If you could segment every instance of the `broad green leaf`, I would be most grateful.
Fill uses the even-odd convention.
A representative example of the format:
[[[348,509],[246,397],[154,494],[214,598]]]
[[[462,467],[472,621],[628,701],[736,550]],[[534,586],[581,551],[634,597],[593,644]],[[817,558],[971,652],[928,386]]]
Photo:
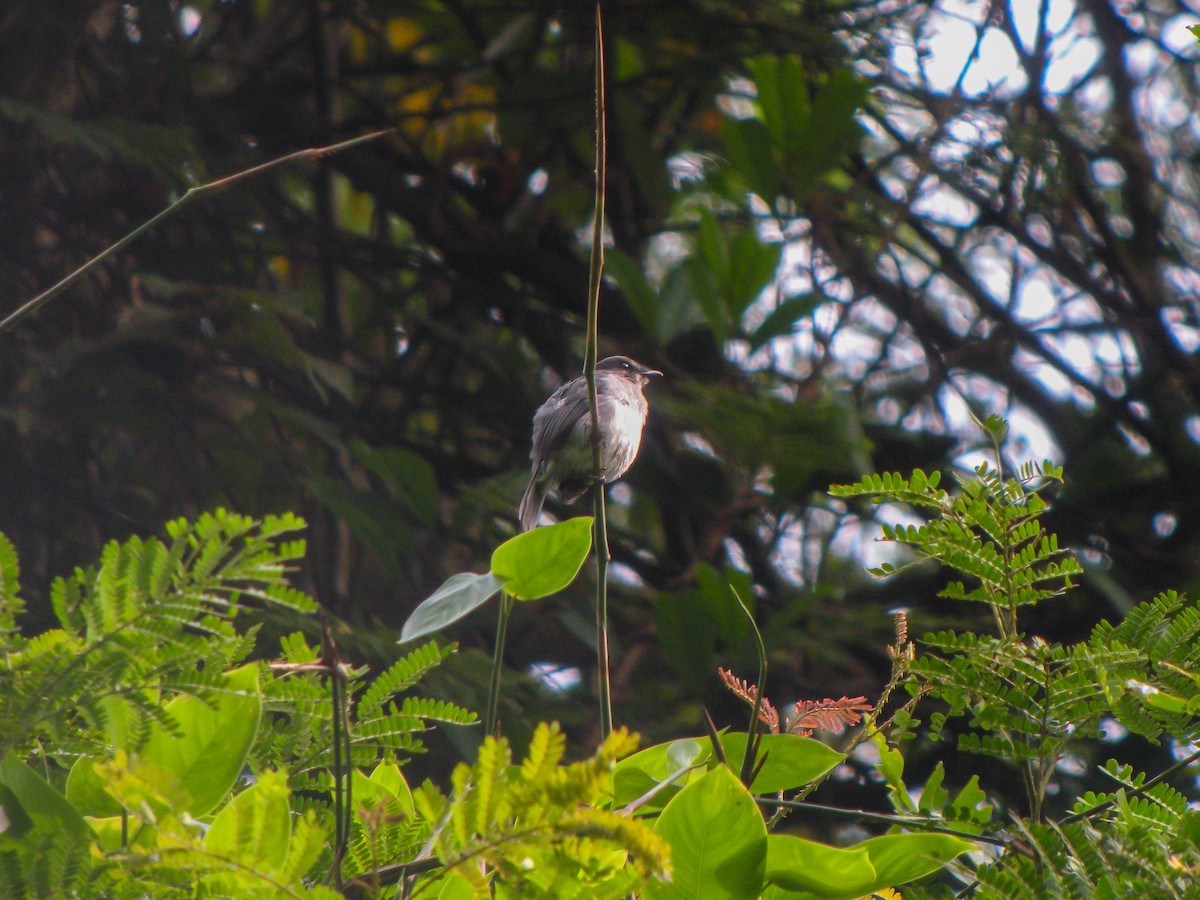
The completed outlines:
[[[90,839],[91,831],[79,811],[61,794],[23,761],[11,754],[0,761],[0,823],[4,823],[0,836],[0,847],[11,840],[19,840],[32,829],[46,833],[60,834],[65,838],[82,841]]]
[[[748,66],[755,84],[759,110],[773,142],[784,159],[793,159],[802,151],[805,141],[810,139],[811,123],[822,121],[814,116],[807,86],[808,79],[801,60],[794,56],[760,56],[749,61]]]
[[[731,267],[730,250],[713,214],[708,209],[701,209],[699,216],[695,239],[697,256],[704,264],[708,271],[714,275],[718,283],[724,283]]]
[[[271,875],[282,870],[287,860],[291,833],[290,793],[285,773],[268,771],[260,774],[256,783],[238,795],[216,815],[204,839],[204,848],[219,858],[233,861],[253,871]]]
[[[660,815],[655,829],[671,845],[672,882],[649,882],[643,895],[651,900],[734,900],[756,898],[763,886],[767,845],[765,824],[753,798],[726,766],[719,766],[679,791]]]
[[[415,609],[403,626],[399,642],[405,643],[438,631],[465,616],[483,604],[504,586],[504,580],[489,572],[484,574],[462,573],[451,576],[431,595]]]
[[[381,801],[394,802],[398,808],[411,816],[414,810],[411,792],[403,778],[398,766],[392,762],[386,761],[380,763],[369,778],[357,769],[352,770],[353,796],[354,807],[369,807],[379,805]]]
[[[856,147],[863,132],[855,117],[857,110],[865,101],[867,94],[866,84],[848,69],[839,69],[832,73],[817,92],[812,104],[811,115],[796,143],[789,145],[786,168],[793,190],[802,193],[823,177]]]
[[[705,763],[712,753],[708,744],[697,739],[686,738],[646,748],[616,763],[613,777],[614,805],[620,807],[637,799],[686,765]],[[664,789],[655,798],[658,802],[651,801],[651,806],[660,806],[668,802],[689,778],[685,776],[678,780],[676,787]]]
[[[399,766],[394,761],[386,760],[380,762],[370,776],[369,780],[385,789],[398,799],[402,808],[411,814],[415,811],[411,791]]]
[[[810,783],[830,771],[845,759],[845,755],[814,739],[790,734],[763,734],[760,739],[759,758],[766,754],[766,760],[751,786],[752,793],[765,794],[794,789]],[[721,741],[729,764],[735,771],[739,771],[745,755],[747,736],[746,732],[727,732],[721,735]]]
[[[520,600],[534,600],[557,592],[568,586],[574,579],[590,551],[592,540],[591,534],[593,519],[585,516],[573,518],[550,526],[540,527],[518,535],[501,544],[492,554],[491,573],[503,581],[505,591]]]
[[[976,844],[966,839],[944,834],[894,834],[872,838],[856,846],[866,849],[879,879],[878,883],[862,892],[886,886],[901,885],[935,872],[957,856],[976,849]]]
[[[96,771],[94,760],[81,756],[72,766],[65,785],[66,798],[82,815],[100,818],[118,816],[123,811],[121,806],[106,789],[105,779]]]
[[[829,900],[852,900],[883,888],[903,884],[935,872],[956,856],[975,848],[975,844],[963,839],[943,834],[898,834],[874,838],[847,848],[838,848],[789,835],[771,835],[768,839],[766,878],[769,883],[792,891],[804,891]]]
[[[450,872],[444,877],[437,895],[438,900],[475,900],[476,895],[467,879],[455,872]]]
[[[168,773],[175,779],[174,785],[159,785],[174,798],[180,810],[197,817],[207,814],[226,796],[240,774],[257,732],[262,710],[256,663],[224,674],[224,690],[214,694],[211,705],[192,696],[179,696],[167,704],[166,710],[179,727],[179,735],[173,735],[156,723],[134,767],[140,776],[156,770]]]

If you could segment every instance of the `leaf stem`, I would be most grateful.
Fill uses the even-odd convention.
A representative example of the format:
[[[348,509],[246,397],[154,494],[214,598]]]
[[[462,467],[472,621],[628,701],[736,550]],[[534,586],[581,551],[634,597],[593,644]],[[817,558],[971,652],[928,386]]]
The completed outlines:
[[[503,667],[503,659],[508,623],[514,603],[513,596],[506,591],[502,593],[495,642],[486,712],[484,722],[484,736],[493,735],[496,731],[501,678]]]

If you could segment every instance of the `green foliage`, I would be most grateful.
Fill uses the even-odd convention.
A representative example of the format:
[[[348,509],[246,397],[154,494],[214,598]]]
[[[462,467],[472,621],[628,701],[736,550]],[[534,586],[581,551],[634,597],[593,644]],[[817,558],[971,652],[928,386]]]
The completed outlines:
[[[917,469],[907,480],[897,474],[871,475],[852,485],[835,486],[830,493],[839,497],[869,496],[876,502],[902,502],[937,511],[937,516],[923,526],[883,525],[884,540],[912,545],[920,554],[977,581],[970,590],[961,581],[950,582],[940,596],[985,603],[993,607],[1002,636],[1012,637],[1016,635],[1018,609],[1064,593],[1072,587],[1071,577],[1082,571],[1077,561],[1059,549],[1057,537],[1046,533],[1039,520],[1047,505],[1038,493],[1051,484],[1062,481],[1062,470],[1048,461],[1024,466],[1018,477],[1007,478],[984,463],[975,469],[973,476],[961,480],[961,493],[952,499],[940,486],[940,476],[929,477]],[[882,576],[896,571],[889,563],[873,571]]]
[[[287,584],[287,570],[304,554],[304,541],[284,538],[304,525],[293,516],[269,517],[260,521],[220,511],[204,516],[191,526],[181,521],[168,524],[169,542],[135,538],[106,545],[98,566],[77,570],[71,577],[57,579],[51,590],[51,605],[61,626],[29,639],[10,629],[0,637],[0,651],[8,661],[0,675],[0,750],[27,753],[36,743],[49,755],[87,751],[89,726],[103,731],[110,745],[132,749],[142,747],[155,723],[170,732],[178,727],[162,697],[202,694],[220,687],[220,673],[242,661],[252,648],[255,629],[240,635],[232,624],[247,601],[302,611],[315,609],[312,600]]]
[[[602,808],[613,764],[635,748],[637,739],[621,728],[611,734],[588,760],[562,765],[566,739],[556,725],[539,725],[523,762],[513,766],[508,740],[486,737],[474,765],[459,764],[452,776],[453,791],[448,798],[428,784],[413,797],[418,811],[427,821],[438,823],[432,841],[445,868],[469,883],[474,896],[490,896],[489,882],[479,867],[482,862],[495,872],[497,892],[504,896],[563,897],[620,897],[654,879],[664,879],[670,872],[667,847],[654,831],[631,816]]]
[[[293,516],[249,518],[219,511],[190,524],[179,520],[168,525],[169,541],[136,538],[106,546],[99,565],[55,582],[51,600],[61,626],[29,639],[16,626],[16,561],[7,542],[0,543],[0,586],[6,603],[0,712],[6,752],[0,765],[0,891],[6,897],[44,897],[72,891],[87,896],[341,897],[317,883],[330,868],[335,840],[346,842],[349,870],[407,857],[432,828],[414,817],[411,794],[392,758],[422,750],[420,735],[431,721],[470,724],[475,716],[452,703],[401,695],[454,650],[427,643],[396,661],[373,680],[295,634],[282,639],[283,663],[246,663],[257,627],[240,634],[233,625],[248,603],[310,612],[316,604],[288,584],[288,571],[303,555],[304,543],[290,536],[304,524]],[[348,810],[357,785],[363,814],[349,817],[344,837],[340,810]],[[401,841],[389,829],[392,814],[403,820]],[[353,765],[373,765],[369,778]]]
[[[591,549],[592,517],[576,517],[569,520],[516,535],[503,543],[493,552],[490,571],[484,574],[460,573],[450,577],[415,609],[402,628],[400,639],[402,643],[436,632],[473,611],[501,590],[519,600],[533,600],[561,591],[573,581]]]
[[[1173,591],[1134,607],[1119,625],[1101,621],[1085,641],[1064,645],[1021,633],[1018,611],[1064,595],[1082,569],[1040,524],[1047,507],[1039,492],[1063,478],[1061,469],[1048,463],[1024,465],[1011,479],[984,463],[961,482],[955,497],[940,489],[936,475],[873,475],[833,490],[834,496],[906,504],[931,516],[923,525],[883,525],[883,539],[910,545],[921,558],[934,560],[967,579],[952,582],[940,595],[958,601],[986,604],[993,612],[998,635],[946,631],[930,634],[893,656],[912,700],[893,720],[893,740],[902,742],[919,735],[937,741],[952,731],[959,750],[1015,766],[1022,773],[1027,805],[1015,815],[1005,849],[992,861],[964,871],[972,896],[1003,898],[1186,895],[1198,861],[1193,818],[1185,797],[1163,782],[1170,770],[1153,779],[1110,760],[1104,771],[1119,786],[1112,792],[1086,792],[1066,816],[1054,821],[1047,813],[1047,793],[1061,761],[1081,743],[1100,737],[1101,721],[1112,718],[1133,733],[1155,741],[1165,733],[1193,742],[1200,725],[1200,608]],[[917,796],[903,782],[903,754],[880,734],[874,740],[880,752],[879,769],[898,814],[936,817],[950,830],[982,836],[994,831],[984,773],[974,776],[951,797],[941,762]],[[910,714],[914,703],[937,699],[926,729]],[[1005,422],[982,422],[997,448],[1005,435]],[[885,564],[875,574],[892,575],[900,569]]]

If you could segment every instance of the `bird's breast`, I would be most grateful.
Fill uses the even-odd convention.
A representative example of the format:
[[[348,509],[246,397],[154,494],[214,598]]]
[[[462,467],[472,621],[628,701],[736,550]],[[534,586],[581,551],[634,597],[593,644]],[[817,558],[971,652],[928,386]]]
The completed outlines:
[[[638,395],[637,402],[628,402],[621,400],[607,400],[601,413],[603,450],[604,481],[612,481],[621,477],[632,464],[638,454],[643,429],[647,414],[647,407],[644,400]]]

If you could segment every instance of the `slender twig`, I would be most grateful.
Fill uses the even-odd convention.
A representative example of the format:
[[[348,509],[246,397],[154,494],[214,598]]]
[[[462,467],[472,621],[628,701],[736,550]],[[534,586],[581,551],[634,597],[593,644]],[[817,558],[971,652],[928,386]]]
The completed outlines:
[[[601,739],[607,738],[612,730],[612,715],[607,620],[607,573],[609,557],[598,407],[595,371],[598,352],[598,309],[603,263],[603,233],[606,169],[604,70],[603,58],[604,52],[600,4],[596,5],[595,56],[596,173],[595,188],[595,205],[589,278],[587,328],[584,372],[588,389],[589,415],[594,483],[594,541],[597,577],[596,598],[598,681]]]
[[[620,812],[625,815],[630,815],[674,783],[678,779],[693,769],[705,767],[705,762],[686,764],[670,774],[662,781],[658,782],[655,786],[639,797],[625,806]]]
[[[833,817],[903,827],[918,831],[949,834],[968,840],[980,841],[1002,847],[1010,847],[1012,843],[1011,839],[991,835],[971,834],[938,825],[923,817],[887,814],[855,809],[849,809],[802,801],[786,800],[763,796],[759,796],[754,799],[762,806],[777,807],[821,813]]]
[[[497,723],[500,686],[503,668],[503,659],[508,623],[514,603],[514,598],[507,592],[502,592],[494,649],[488,698],[484,724],[484,735],[495,735]]]
[[[169,217],[195,199],[264,173],[270,170],[300,160],[321,158],[392,133],[396,130],[389,128],[364,135],[331,145],[300,150],[211,182],[193,187],[157,214],[91,259],[51,287],[20,306],[0,321],[0,333],[10,330],[13,326],[78,280],[89,271],[128,245],[163,220]]]

